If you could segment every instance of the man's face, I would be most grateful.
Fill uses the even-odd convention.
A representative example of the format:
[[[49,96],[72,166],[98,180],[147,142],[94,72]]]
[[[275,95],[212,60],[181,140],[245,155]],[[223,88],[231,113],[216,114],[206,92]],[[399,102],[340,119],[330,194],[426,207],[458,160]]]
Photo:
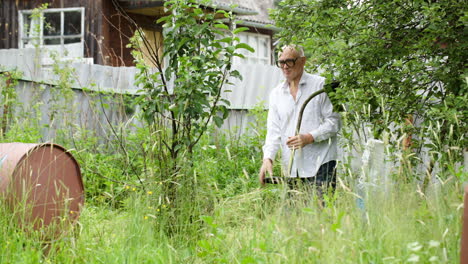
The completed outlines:
[[[282,70],[283,74],[288,81],[292,81],[298,79],[301,75],[303,71],[305,63],[305,57],[299,57],[298,52],[295,50],[290,48],[286,48],[280,55],[279,60],[278,58],[279,65]]]

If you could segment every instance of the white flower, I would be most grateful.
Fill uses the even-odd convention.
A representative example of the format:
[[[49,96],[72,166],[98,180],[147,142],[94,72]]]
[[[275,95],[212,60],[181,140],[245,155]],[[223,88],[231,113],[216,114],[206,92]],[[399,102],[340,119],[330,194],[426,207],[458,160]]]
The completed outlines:
[[[419,262],[420,258],[418,255],[412,254],[407,260],[407,262],[411,262],[414,263]]]
[[[429,259],[430,262],[439,262],[439,260],[437,256],[431,256]]]
[[[438,247],[439,247],[441,243],[439,241],[431,240],[430,240],[428,244],[429,244],[429,248]]]
[[[419,242],[415,241],[417,242],[409,243],[407,246],[407,248],[411,251],[417,252],[418,251],[422,249],[422,245]]]

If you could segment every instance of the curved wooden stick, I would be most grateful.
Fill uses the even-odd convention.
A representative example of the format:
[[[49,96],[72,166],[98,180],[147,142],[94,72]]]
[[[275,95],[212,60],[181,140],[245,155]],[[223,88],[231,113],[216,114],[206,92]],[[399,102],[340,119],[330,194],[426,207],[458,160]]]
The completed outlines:
[[[303,113],[307,105],[313,98],[322,93],[325,92],[325,89],[321,89],[311,94],[304,102],[300,109],[296,127],[295,134],[296,135],[300,134],[299,133],[302,121]],[[295,154],[295,148],[293,148],[292,153],[291,152],[288,168],[289,176],[291,176],[292,171],[292,166]]]

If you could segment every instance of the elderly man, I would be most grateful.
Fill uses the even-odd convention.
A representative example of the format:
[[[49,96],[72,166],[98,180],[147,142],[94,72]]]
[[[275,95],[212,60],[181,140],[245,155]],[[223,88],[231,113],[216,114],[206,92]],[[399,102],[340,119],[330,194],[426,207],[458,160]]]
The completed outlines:
[[[321,190],[323,186],[335,188],[336,183],[336,175],[335,171],[337,155],[337,133],[340,127],[340,117],[338,113],[333,112],[333,108],[328,96],[324,93],[317,96],[308,103],[303,114],[300,132],[296,135],[295,130],[300,109],[306,99],[313,93],[323,88],[325,79],[319,76],[309,74],[304,71],[306,60],[303,49],[295,45],[289,45],[282,48],[277,64],[281,69],[286,80],[274,89],[270,94],[266,141],[263,147],[263,162],[259,175],[260,184],[265,184],[265,176],[267,172],[272,176],[273,160],[280,147],[282,151],[282,167],[288,177],[289,182],[301,182],[306,185],[316,186]],[[296,149],[291,171],[287,171],[292,149]]]

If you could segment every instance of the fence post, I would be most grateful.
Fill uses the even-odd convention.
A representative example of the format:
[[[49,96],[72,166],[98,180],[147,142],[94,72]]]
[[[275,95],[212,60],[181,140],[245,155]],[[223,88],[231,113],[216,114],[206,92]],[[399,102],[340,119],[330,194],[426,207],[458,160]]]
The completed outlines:
[[[460,260],[460,264],[468,264],[468,183],[467,183],[464,188],[465,192],[464,197],[464,210],[462,223],[463,227],[462,228],[461,247]]]

